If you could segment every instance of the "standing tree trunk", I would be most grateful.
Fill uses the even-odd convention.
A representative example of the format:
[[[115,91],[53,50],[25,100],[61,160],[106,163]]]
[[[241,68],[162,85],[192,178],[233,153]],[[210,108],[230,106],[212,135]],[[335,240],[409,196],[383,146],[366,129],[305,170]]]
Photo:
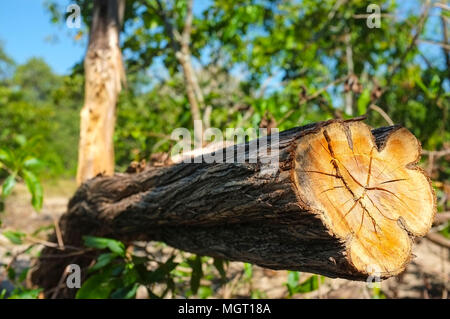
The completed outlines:
[[[121,90],[121,82],[125,79],[119,40],[120,25],[123,18],[125,0],[95,0],[94,5],[92,23],[90,31],[89,44],[84,63],[86,80],[85,87],[85,101],[81,113],[81,121],[77,179],[77,183],[79,184],[99,174],[110,175],[114,174],[114,157],[113,138],[115,122],[115,110],[118,96]]]
[[[429,231],[435,212],[435,197],[429,181],[416,164],[420,156],[420,144],[407,129],[395,126],[371,130],[359,121],[332,120],[296,128],[280,133],[278,143],[273,145],[279,152],[268,151],[258,139],[243,145],[233,146],[222,151],[224,160],[220,163],[183,163],[167,167],[153,167],[137,174],[117,174],[112,177],[98,177],[82,185],[70,201],[68,211],[59,222],[66,245],[82,247],[82,234],[119,238],[123,240],[159,240],[181,249],[200,254],[253,263],[267,268],[297,270],[357,280],[366,279],[371,272],[377,271],[382,279],[403,271],[410,258],[414,236],[423,236]],[[35,283],[47,289],[55,286],[67,264],[74,263],[86,266],[92,259],[45,247],[37,270],[33,275]],[[245,150],[245,163],[235,163],[235,150]],[[279,165],[267,175],[267,165],[278,161]]]
[[[203,132],[203,125],[199,125],[199,123],[205,124],[202,121],[201,110],[204,106],[204,98],[194,69],[192,65],[190,46],[192,27],[194,15],[193,14],[193,0],[188,0],[187,5],[186,16],[184,22],[184,27],[181,34],[177,29],[175,24],[169,18],[163,4],[160,0],[156,1],[158,8],[155,8],[148,3],[144,3],[152,11],[157,13],[164,22],[165,31],[170,40],[170,43],[175,56],[179,63],[182,70],[186,89],[186,93],[190,107],[191,115],[194,127],[194,138],[198,145],[202,142]]]

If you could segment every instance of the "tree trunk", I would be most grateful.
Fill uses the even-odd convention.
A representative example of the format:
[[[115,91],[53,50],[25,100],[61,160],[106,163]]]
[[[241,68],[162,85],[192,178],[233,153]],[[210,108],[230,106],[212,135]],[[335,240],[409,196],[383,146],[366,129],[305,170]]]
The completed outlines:
[[[182,163],[166,167],[152,167],[136,174],[117,174],[112,177],[97,177],[82,185],[70,201],[68,211],[60,220],[65,245],[81,246],[84,234],[117,238],[123,240],[157,240],[193,253],[253,263],[267,268],[297,270],[356,280],[364,280],[375,269],[383,279],[402,272],[410,258],[413,236],[424,236],[431,226],[435,212],[435,198],[429,180],[415,164],[420,156],[420,144],[408,130],[399,126],[380,128],[372,131],[363,123],[357,120],[331,120],[288,130],[279,134],[279,141],[274,145],[275,136],[270,136],[273,148],[268,152],[261,139],[215,152],[216,157],[226,160],[222,163]],[[74,262],[86,266],[90,258],[77,256],[66,258],[54,258],[68,253],[45,247],[34,277],[35,283],[47,289],[55,286],[65,265]],[[236,152],[245,149],[245,163],[235,163]]]
[[[77,180],[78,184],[99,174],[112,175],[114,171],[114,159],[113,138],[115,122],[115,111],[117,99],[121,89],[121,82],[125,79],[119,42],[119,32],[125,4],[125,0],[94,0],[93,18],[90,33],[89,44],[84,64],[86,77],[85,90],[85,101],[81,113],[81,120]]]
[[[186,91],[189,103],[190,103],[191,115],[193,120],[194,130],[194,137],[197,144],[202,145],[203,131],[203,125],[199,126],[199,123],[202,123],[201,108],[204,107],[204,100],[195,71],[192,65],[190,47],[191,34],[193,19],[193,0],[187,0],[187,9],[184,29],[180,41],[180,48],[175,54],[182,68],[185,81]]]
[[[203,132],[202,125],[198,124],[203,122],[202,120],[199,101],[195,93],[195,85],[196,78],[194,69],[192,68],[192,64],[190,58],[190,50],[186,47],[178,52],[177,53],[177,58],[182,68],[185,81],[186,91],[190,107],[194,130],[194,138],[198,145],[201,145],[203,136]]]

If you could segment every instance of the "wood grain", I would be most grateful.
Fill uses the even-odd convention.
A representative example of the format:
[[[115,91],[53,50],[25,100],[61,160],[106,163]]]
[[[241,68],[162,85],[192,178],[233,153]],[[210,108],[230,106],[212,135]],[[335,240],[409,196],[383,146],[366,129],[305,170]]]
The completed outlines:
[[[380,268],[382,279],[401,273],[411,257],[412,238],[428,233],[435,214],[435,197],[428,179],[416,165],[420,155],[420,144],[408,130],[399,126],[386,127],[372,130],[358,119],[344,121],[333,120],[291,129],[280,133],[277,145],[278,153],[251,147],[257,140],[238,146],[232,146],[230,150],[245,149],[245,163],[182,163],[166,167],[152,167],[136,174],[119,174],[109,177],[99,176],[84,183],[70,201],[68,211],[59,221],[65,245],[82,246],[82,235],[113,237],[123,240],[159,240],[177,248],[199,254],[253,263],[267,268],[296,270],[355,280],[365,280],[374,266]],[[33,275],[34,282],[47,290],[53,287],[67,263],[74,262],[86,266],[94,255],[76,256],[70,260],[55,257],[63,252],[46,247]],[[275,155],[280,164],[270,175],[262,172]],[[236,158],[229,150],[223,150],[223,159]],[[255,149],[259,156],[255,164],[250,161],[255,155]]]

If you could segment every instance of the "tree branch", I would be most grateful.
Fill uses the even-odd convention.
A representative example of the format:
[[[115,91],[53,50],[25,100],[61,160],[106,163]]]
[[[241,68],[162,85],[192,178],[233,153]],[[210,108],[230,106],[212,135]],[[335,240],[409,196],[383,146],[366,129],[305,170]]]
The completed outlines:
[[[193,0],[189,0],[187,10],[184,26],[182,34],[181,35],[170,20],[162,3],[161,0],[156,0],[158,7],[157,9],[144,0],[143,4],[158,15],[163,20],[165,32],[169,38],[176,58],[179,62],[182,69],[185,81],[186,93],[189,101],[192,119],[194,126],[194,137],[197,142],[202,141],[203,131],[203,126],[195,125],[194,123],[203,123],[200,110],[204,103],[204,99],[199,86],[191,60],[191,55],[189,47],[193,18]]]

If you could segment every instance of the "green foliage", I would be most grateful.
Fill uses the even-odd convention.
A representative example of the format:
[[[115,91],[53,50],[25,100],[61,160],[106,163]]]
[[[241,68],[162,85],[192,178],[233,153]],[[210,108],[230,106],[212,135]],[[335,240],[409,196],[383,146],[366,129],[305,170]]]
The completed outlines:
[[[70,175],[74,174],[76,164],[77,150],[76,146],[78,139],[79,114],[78,110],[82,103],[82,97],[83,77],[78,75],[68,76],[57,76],[42,59],[32,58],[24,64],[16,66],[0,84],[0,125],[0,148],[8,147],[13,150],[18,147],[17,138],[23,138],[31,141],[40,140],[34,146],[32,154],[47,164],[44,171],[48,175],[52,176],[67,174],[66,169]]]
[[[43,162],[33,156],[35,152],[36,147],[40,142],[39,138],[33,138],[28,140],[25,136],[19,134],[15,134],[10,142],[10,146],[0,146],[0,179],[2,179],[2,190],[0,200],[0,214],[4,209],[4,202],[6,197],[10,196],[14,188],[18,181],[25,182],[31,195],[31,204],[37,212],[42,208],[43,200],[43,191],[42,186],[37,176],[45,166]],[[8,279],[16,286],[8,298],[13,299],[34,299],[38,297],[42,289],[29,289],[23,285],[29,268],[27,267],[19,273],[10,265],[0,265],[5,267],[8,275]],[[22,231],[6,230],[1,232],[3,236],[7,238],[13,245],[22,245],[27,235]],[[6,290],[0,292],[0,299],[6,298]],[[28,253],[31,247],[29,247],[21,253]]]
[[[89,270],[89,272],[95,272],[95,271],[100,269],[103,268],[108,265],[119,256],[118,254],[114,253],[102,253],[97,259],[97,261],[94,266],[92,266]]]
[[[357,102],[358,113],[359,115],[363,115],[366,114],[368,107],[371,101],[370,92],[368,89],[365,89],[361,94],[358,99]]]
[[[170,257],[164,263],[160,263],[157,268],[152,271],[147,270],[147,259],[131,255],[126,257],[123,243],[117,241],[112,239],[91,237],[85,237],[85,244],[89,247],[104,249],[108,248],[112,253],[103,253],[97,258],[97,262],[89,269],[90,276],[83,284],[77,293],[76,298],[81,299],[118,298],[125,299],[134,298],[139,285],[147,286],[157,283],[166,283],[167,287],[163,294],[159,296],[149,290],[149,293],[152,298],[163,298],[169,291],[174,289],[174,282],[171,273],[177,265],[174,261],[174,256]]]
[[[107,268],[89,278],[84,282],[82,287],[78,291],[76,295],[76,299],[103,299],[108,298],[113,290],[117,287],[118,281],[114,274],[119,271],[119,269]]]
[[[383,293],[381,289],[382,288],[377,287],[373,287],[375,288],[372,288],[372,298],[375,299],[386,299],[386,297]]]
[[[32,103],[46,102],[54,90],[61,85],[62,78],[54,74],[50,67],[41,58],[32,58],[25,63],[25,64],[17,66],[13,78],[13,83],[19,86],[23,93],[23,99]]]
[[[253,269],[252,264],[246,263],[244,263],[244,275],[246,280],[251,280],[251,279],[253,276]]]
[[[100,249],[109,249],[110,251],[118,256],[124,257],[125,255],[125,247],[123,243],[119,241],[113,239],[103,238],[91,236],[84,236],[83,238],[86,246],[89,247]]]
[[[317,275],[313,275],[304,281],[299,284],[300,273],[295,271],[288,271],[288,279],[286,285],[288,289],[289,296],[293,296],[294,294],[301,293],[306,293],[311,292],[318,289],[320,284],[324,282],[324,277]]]
[[[371,126],[386,126],[385,119],[368,107],[373,103],[385,111],[395,123],[404,125],[418,137],[425,149],[443,149],[450,140],[450,101],[448,68],[439,47],[432,50],[420,48],[413,42],[418,31],[420,39],[438,37],[428,23],[420,30],[420,5],[408,11],[403,1],[388,0],[379,2],[383,12],[395,16],[402,11],[401,18],[383,17],[381,29],[368,29],[365,19],[359,19],[354,16],[366,13],[367,1],[356,0],[337,7],[334,0],[317,1],[245,0],[215,0],[206,2],[194,1],[200,7],[195,10],[190,48],[206,107],[211,110],[210,123],[212,127],[258,127],[264,120],[273,119],[280,130],[328,119],[340,114],[344,117],[367,114]],[[42,205],[42,188],[36,176],[73,176],[75,172],[79,126],[79,111],[83,103],[83,64],[74,65],[73,75],[56,75],[42,59],[34,58],[19,66],[0,48],[0,179],[2,187],[2,200],[11,193],[18,181],[24,181],[32,195],[32,204],[38,210]],[[123,170],[133,160],[149,159],[152,154],[169,151],[174,143],[169,134],[177,127],[193,128],[185,82],[176,55],[177,45],[173,45],[164,18],[168,20],[180,34],[183,30],[186,13],[186,1],[163,1],[164,15],[159,11],[156,0],[127,1],[122,36],[128,84],[121,94],[117,105],[117,122],[114,140],[117,170]],[[214,288],[202,285],[202,280],[219,275],[221,285],[226,281],[226,261],[199,256],[187,257],[173,256],[149,269],[147,260],[127,253],[123,244],[114,239],[89,237],[85,238],[86,246],[102,250],[85,283],[78,293],[77,298],[133,298],[139,285],[145,286],[152,298],[162,298],[170,293],[207,298],[213,294]],[[353,72],[363,89],[351,93],[353,97],[352,114],[345,114],[343,80],[350,73],[346,51],[352,50]],[[314,275],[300,284],[298,272],[289,272],[286,286],[290,295],[316,290],[322,277]],[[432,179],[440,182],[441,186],[450,182],[450,168],[448,157],[436,160]],[[76,35],[86,36],[91,20],[92,1],[79,0],[84,26]],[[50,0],[45,2],[54,23],[64,23],[65,14],[63,4]],[[244,264],[243,281],[251,286],[253,268],[251,264]],[[20,232],[7,232],[7,237],[17,244],[24,240]],[[449,236],[449,225],[441,229],[442,234]],[[260,292],[252,289],[252,298],[261,296]],[[438,197],[443,198],[443,191],[438,188]],[[159,285],[165,286],[162,291],[154,288]],[[374,291],[374,296],[382,296],[381,292]]]
[[[150,91],[143,94],[139,92],[139,84],[135,82],[129,82],[127,90],[121,94],[118,107],[117,122],[115,133],[115,141],[116,163],[119,168],[123,169],[127,167],[131,161],[135,160],[148,159],[152,153],[162,152],[167,152],[173,143],[169,136],[173,130],[178,127],[190,127],[189,107],[185,98],[180,93],[180,80],[174,80],[173,83],[167,83],[164,87],[158,86]]]
[[[39,139],[26,140],[24,136],[20,135],[16,135],[14,139],[16,146],[14,150],[7,148],[0,148],[0,176],[6,176],[2,184],[2,201],[9,195],[10,195],[17,181],[23,180],[26,184],[29,191],[32,196],[31,202],[34,208],[38,211],[42,208],[43,198],[43,191],[42,186],[36,174],[43,168],[44,164],[39,160],[31,155],[35,146],[39,143]]]
[[[226,282],[226,276],[225,265],[229,264],[227,263],[229,262],[220,258],[214,258],[213,261],[213,263],[215,267],[219,273],[221,278],[222,283]]]
[[[80,299],[115,298],[134,298],[138,287],[142,286],[146,288],[150,298],[165,298],[169,293],[173,296],[180,295],[187,297],[208,298],[214,294],[214,287],[202,284],[202,280],[217,282],[215,290],[226,282],[226,261],[195,255],[185,257],[183,253],[179,252],[166,257],[164,261],[154,259],[152,254],[143,255],[130,250],[126,253],[124,244],[113,239],[84,236],[85,246],[105,251],[97,257],[96,263],[89,268],[87,279],[77,293],[76,297]]]
[[[0,40],[0,84],[2,85],[6,84],[11,75],[12,71],[14,68],[14,64],[15,64],[12,58],[7,55],[4,50],[4,46],[2,42]]]
[[[22,169],[23,177],[30,192],[32,196],[31,202],[34,208],[38,211],[42,208],[43,200],[43,190],[39,180],[38,179],[35,174],[34,174],[30,171],[26,169]]]
[[[445,235],[445,237],[450,239],[450,222],[447,222],[447,223],[440,232],[444,237]]]
[[[11,194],[12,190],[14,187],[16,183],[16,176],[13,174],[12,174],[8,176],[3,183],[2,188],[2,196],[5,197],[6,197]]]
[[[200,286],[200,281],[203,276],[201,256],[195,256],[195,257],[188,259],[188,263],[191,268],[192,268],[190,284],[191,286],[191,292],[196,295]]]
[[[24,233],[19,231],[15,231],[9,230],[7,231],[3,231],[2,234],[4,236],[12,243],[16,245],[19,245],[23,243],[23,238],[27,235]]]
[[[6,274],[9,281],[14,285],[14,289],[7,294],[7,289],[0,291],[0,299],[37,299],[42,290],[43,289],[37,288],[29,288],[25,284],[29,269],[29,267],[25,267],[23,268],[19,267],[15,268],[13,264],[5,265],[0,263],[0,267],[4,268]],[[24,241],[27,234],[19,231],[3,231],[2,234],[11,241],[14,245],[22,245]],[[31,254],[32,246],[30,246],[20,253],[22,254]],[[8,251],[5,255],[12,255]]]
[[[392,0],[380,1],[382,12],[396,15],[397,11],[406,12],[402,19],[382,17],[382,28],[368,29],[365,19],[354,18],[354,14],[366,14],[367,2],[353,1],[344,6],[336,6],[334,0],[320,1],[239,0],[233,1],[215,0],[204,4],[197,0],[190,46],[206,105],[212,109],[210,119],[212,127],[257,127],[265,117],[274,118],[280,130],[331,118],[344,109],[344,93],[343,80],[334,86],[329,84],[348,75],[346,49],[351,47],[355,74],[363,88],[361,92],[353,92],[353,115],[361,115],[369,111],[368,123],[374,126],[386,125],[385,119],[367,107],[373,102],[386,111],[396,124],[401,124],[412,130],[426,148],[442,148],[445,141],[450,140],[448,76],[444,61],[436,62],[427,57],[428,52],[411,45],[421,13],[419,4],[415,10],[406,10],[403,2]],[[127,1],[124,21],[123,48],[127,68],[128,88],[121,94],[118,106],[115,139],[116,162],[119,169],[124,169],[133,160],[147,159],[155,152],[167,152],[173,144],[169,134],[177,127],[192,127],[184,81],[175,55],[177,48],[164,20],[169,21],[180,34],[183,30],[186,13],[186,1],[163,1],[164,16],[155,0]],[[20,80],[38,74],[51,83],[60,83],[38,62],[30,61],[27,66],[35,71],[19,72],[15,77],[27,90],[32,80]],[[81,107],[82,75],[77,67],[77,83],[72,86],[63,85],[59,97],[69,94],[64,103]],[[52,1],[46,1],[54,23],[64,23],[62,4]],[[85,28],[91,21],[92,2],[84,0],[78,0],[85,24],[81,33],[87,35]],[[76,132],[69,119],[78,119],[77,115],[64,111],[57,114],[71,114],[59,129],[69,128],[76,138]],[[47,85],[39,85],[34,95],[45,95]],[[317,97],[303,102],[299,95],[310,96],[320,91]],[[375,99],[372,94],[380,86],[385,93]],[[426,23],[420,35],[430,36],[429,27]],[[440,169],[439,179],[448,178],[448,173]],[[58,152],[76,159],[72,151]]]
[[[39,288],[37,289],[28,289],[21,287],[20,288],[16,288],[8,298],[9,299],[37,299],[42,291],[43,290]]]

